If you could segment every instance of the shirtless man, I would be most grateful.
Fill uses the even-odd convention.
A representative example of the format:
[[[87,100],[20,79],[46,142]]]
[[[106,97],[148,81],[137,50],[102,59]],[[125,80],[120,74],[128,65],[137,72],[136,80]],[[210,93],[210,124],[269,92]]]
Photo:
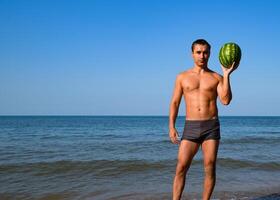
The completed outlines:
[[[207,65],[210,54],[210,49],[211,47],[208,42],[202,39],[200,39],[193,42],[192,47],[192,55],[194,62],[194,66],[190,69],[179,74],[176,79],[174,93],[170,104],[169,125],[169,136],[172,143],[179,144],[178,159],[173,186],[173,200],[180,200],[184,187],[186,174],[191,164],[193,158],[201,145],[204,161],[204,170],[205,174],[204,181],[203,200],[209,200],[214,188],[216,177],[215,173],[217,153],[218,151],[220,135],[220,128],[217,105],[216,101],[218,96],[223,105],[228,105],[232,98],[230,83],[230,75],[233,70],[236,69],[239,63],[232,65],[229,69],[222,67],[223,71],[223,77],[217,73],[209,69]],[[186,103],[186,120],[184,129],[180,142],[178,133],[175,127],[175,124],[181,99],[183,95]]]

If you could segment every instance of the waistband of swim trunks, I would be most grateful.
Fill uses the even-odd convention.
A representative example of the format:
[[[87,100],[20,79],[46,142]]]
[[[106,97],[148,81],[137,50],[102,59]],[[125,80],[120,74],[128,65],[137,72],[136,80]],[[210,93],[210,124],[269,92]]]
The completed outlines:
[[[205,120],[188,120],[188,119],[184,121],[187,123],[193,123],[191,124],[198,123],[202,123],[207,122],[205,123],[210,122],[219,122],[219,118],[217,116],[216,118]]]

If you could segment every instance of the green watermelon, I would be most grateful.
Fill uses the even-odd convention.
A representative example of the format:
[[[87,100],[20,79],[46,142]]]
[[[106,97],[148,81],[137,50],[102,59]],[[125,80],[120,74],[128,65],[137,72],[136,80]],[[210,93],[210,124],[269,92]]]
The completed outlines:
[[[241,56],[241,48],[235,43],[225,43],[221,48],[219,54],[219,60],[222,65],[226,68],[230,68],[233,62],[238,63],[240,62]]]

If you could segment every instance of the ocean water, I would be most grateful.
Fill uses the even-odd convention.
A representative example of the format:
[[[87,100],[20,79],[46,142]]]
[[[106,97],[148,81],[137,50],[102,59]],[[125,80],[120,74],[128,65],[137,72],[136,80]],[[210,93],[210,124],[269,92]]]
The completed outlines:
[[[170,143],[168,135],[168,117],[99,116],[3,116],[0,119],[0,200],[29,199],[54,200],[78,199],[82,200],[145,199],[171,199],[172,182],[175,171],[178,146]],[[217,164],[217,182],[212,199],[280,199],[280,117],[220,117],[222,139],[220,145]],[[202,152],[200,150],[194,159],[188,174],[183,199],[201,199],[203,176]],[[184,117],[178,117],[177,122],[177,129],[181,134],[184,124]]]

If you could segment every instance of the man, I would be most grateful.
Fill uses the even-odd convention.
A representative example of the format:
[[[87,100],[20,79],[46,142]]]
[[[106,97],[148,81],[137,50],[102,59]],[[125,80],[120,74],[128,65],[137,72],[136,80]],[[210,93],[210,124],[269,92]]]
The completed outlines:
[[[174,93],[171,101],[169,119],[169,136],[173,144],[180,144],[178,154],[178,159],[173,186],[173,200],[180,200],[184,187],[186,174],[191,164],[193,158],[201,145],[204,161],[204,168],[205,174],[204,181],[203,200],[209,200],[215,185],[216,176],[215,172],[216,164],[216,159],[219,145],[220,133],[220,128],[217,105],[216,101],[218,96],[223,105],[228,105],[232,98],[230,83],[230,75],[233,70],[236,69],[239,63],[233,63],[229,69],[222,67],[223,71],[223,77],[217,73],[208,68],[208,61],[210,54],[210,45],[205,39],[200,39],[193,42],[192,47],[192,55],[194,62],[194,66],[190,69],[179,74],[176,79]],[[180,143],[179,136],[175,126],[178,110],[182,96],[183,96],[186,104],[186,120],[184,129]]]

